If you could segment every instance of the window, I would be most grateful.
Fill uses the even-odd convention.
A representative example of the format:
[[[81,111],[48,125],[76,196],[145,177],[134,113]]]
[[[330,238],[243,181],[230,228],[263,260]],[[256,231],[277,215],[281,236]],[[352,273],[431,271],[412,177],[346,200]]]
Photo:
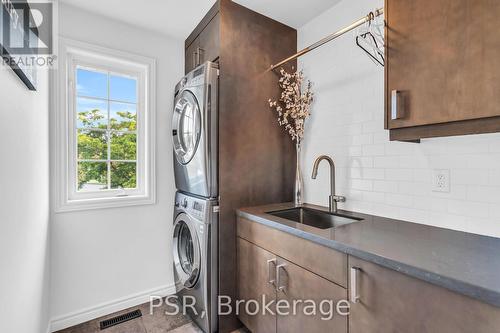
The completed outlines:
[[[132,204],[154,203],[154,93],[154,60],[72,41],[64,40],[60,43],[59,73],[58,75],[59,107],[56,114],[57,123],[61,126],[58,137],[58,154],[59,168],[56,177],[59,181],[57,197],[58,211],[121,206]]]
[[[75,66],[76,105],[77,177],[75,184],[77,192],[92,192],[116,189],[137,189],[137,84],[138,78],[117,73],[91,68]]]

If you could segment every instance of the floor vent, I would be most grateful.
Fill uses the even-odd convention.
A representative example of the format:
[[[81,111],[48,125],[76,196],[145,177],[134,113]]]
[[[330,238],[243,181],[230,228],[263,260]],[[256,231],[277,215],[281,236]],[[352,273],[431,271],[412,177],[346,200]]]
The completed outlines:
[[[103,330],[108,328],[125,322],[131,320],[141,317],[142,317],[142,314],[140,310],[134,310],[136,311],[129,312],[122,315],[105,320],[100,322],[100,329]]]

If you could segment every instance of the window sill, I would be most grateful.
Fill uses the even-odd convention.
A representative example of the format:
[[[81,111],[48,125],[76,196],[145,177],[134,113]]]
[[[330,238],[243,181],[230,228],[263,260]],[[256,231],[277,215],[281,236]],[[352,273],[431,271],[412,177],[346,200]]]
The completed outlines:
[[[151,205],[156,203],[156,198],[153,196],[136,195],[138,196],[115,197],[101,198],[88,199],[70,200],[66,200],[65,202],[58,205],[54,209],[54,213],[61,213],[79,211],[113,208],[114,208],[143,205]]]

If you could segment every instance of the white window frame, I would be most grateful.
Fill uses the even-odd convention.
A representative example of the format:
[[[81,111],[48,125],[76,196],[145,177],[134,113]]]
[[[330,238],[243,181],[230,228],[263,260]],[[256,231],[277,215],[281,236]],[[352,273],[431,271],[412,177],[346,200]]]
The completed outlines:
[[[59,44],[58,70],[52,75],[52,98],[55,106],[54,110],[55,134],[55,168],[53,172],[54,186],[55,212],[128,206],[133,205],[152,204],[156,203],[155,154],[155,115],[156,111],[155,98],[155,85],[156,61],[150,58],[67,39],[61,37]],[[77,130],[75,76],[77,66],[97,70],[103,70],[120,75],[127,75],[137,78],[138,93],[137,103],[137,189],[112,189],[89,192],[77,191]]]

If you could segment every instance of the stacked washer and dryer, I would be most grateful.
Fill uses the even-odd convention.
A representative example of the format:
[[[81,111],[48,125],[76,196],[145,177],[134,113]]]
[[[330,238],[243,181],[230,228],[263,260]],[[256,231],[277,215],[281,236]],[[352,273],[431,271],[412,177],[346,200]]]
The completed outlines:
[[[187,305],[195,300],[194,310],[190,307],[186,307],[191,318],[205,333],[217,332],[218,252],[217,234],[218,222],[218,118],[218,67],[216,63],[206,62],[189,73],[176,85],[172,125],[175,182],[177,189],[175,199],[173,244],[174,272],[179,300]]]

